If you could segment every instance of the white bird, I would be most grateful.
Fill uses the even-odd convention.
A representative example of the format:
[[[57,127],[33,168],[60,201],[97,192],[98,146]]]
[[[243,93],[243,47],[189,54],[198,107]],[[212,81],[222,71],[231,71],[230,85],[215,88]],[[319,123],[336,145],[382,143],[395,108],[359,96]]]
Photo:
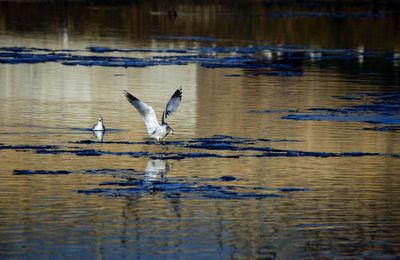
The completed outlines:
[[[93,127],[92,130],[95,131],[105,131],[105,125],[103,123],[103,119],[104,118],[100,117],[99,116],[98,121]]]
[[[173,134],[173,129],[167,124],[166,120],[168,116],[175,112],[180,104],[182,96],[182,87],[176,90],[168,102],[162,116],[162,121],[161,125],[159,124],[154,110],[152,107],[141,101],[126,91],[124,91],[124,94],[127,99],[137,110],[140,114],[146,126],[148,135],[152,138],[157,140],[159,143],[163,142],[168,134]]]

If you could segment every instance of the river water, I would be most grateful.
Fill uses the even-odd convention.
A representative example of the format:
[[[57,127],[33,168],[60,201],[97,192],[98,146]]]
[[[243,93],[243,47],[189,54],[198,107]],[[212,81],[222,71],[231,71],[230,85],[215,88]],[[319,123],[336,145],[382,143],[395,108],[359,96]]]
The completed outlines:
[[[2,2],[0,8],[0,258],[5,259],[201,259],[259,258],[264,259],[323,258],[400,258],[400,91],[400,46],[398,13],[383,5],[373,15],[368,6],[351,6],[347,8],[301,4],[289,6],[255,2],[223,3],[187,1],[176,2],[177,18],[168,18],[166,12],[171,6],[155,2],[120,4],[101,4],[94,2]],[[159,120],[168,99],[180,85],[184,89],[181,105],[168,121],[174,132],[162,146],[146,138],[146,129],[137,111],[125,100],[123,89],[154,107]],[[90,130],[99,116],[103,116],[107,130],[103,135],[97,135]]]

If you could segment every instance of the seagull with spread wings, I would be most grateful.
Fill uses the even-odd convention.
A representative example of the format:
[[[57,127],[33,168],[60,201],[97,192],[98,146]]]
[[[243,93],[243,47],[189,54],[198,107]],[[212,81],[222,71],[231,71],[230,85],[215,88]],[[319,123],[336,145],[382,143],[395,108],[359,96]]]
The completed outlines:
[[[141,116],[146,126],[149,137],[156,139],[160,143],[162,143],[168,134],[173,134],[173,129],[168,125],[166,121],[169,115],[176,111],[181,102],[182,96],[182,86],[176,90],[168,102],[162,116],[162,121],[161,126],[158,122],[155,112],[153,108],[137,98],[126,91],[124,91],[124,94],[127,99],[137,110]]]

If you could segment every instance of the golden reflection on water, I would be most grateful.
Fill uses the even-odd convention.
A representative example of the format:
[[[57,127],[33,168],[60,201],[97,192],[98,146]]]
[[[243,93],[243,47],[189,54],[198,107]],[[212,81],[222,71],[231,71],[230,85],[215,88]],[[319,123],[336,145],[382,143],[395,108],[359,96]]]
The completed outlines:
[[[227,200],[169,197],[162,193],[147,193],[136,196],[112,197],[80,194],[76,191],[102,187],[100,183],[118,180],[114,175],[84,174],[81,170],[100,169],[133,169],[143,172],[153,163],[150,159],[111,155],[93,156],[78,156],[71,154],[42,154],[16,150],[1,150],[0,189],[0,255],[12,255],[61,257],[73,251],[81,258],[128,258],[132,256],[179,255],[189,258],[195,253],[205,257],[279,257],[283,258],[322,257],[327,255],[354,256],[367,255],[369,250],[377,250],[377,256],[398,255],[400,203],[398,198],[400,165],[397,158],[381,156],[325,158],[311,157],[268,157],[264,158],[244,157],[237,159],[202,158],[166,161],[167,178],[217,178],[228,175],[238,179],[231,184],[250,188],[262,186],[271,188],[294,187],[306,188],[305,192],[287,193],[285,197],[260,200]],[[168,140],[184,140],[215,135],[230,135],[240,137],[293,140],[297,142],[266,142],[261,145],[280,149],[328,152],[366,152],[388,154],[400,154],[398,132],[362,131],[369,123],[282,120],[284,113],[256,113],[266,109],[287,111],[318,107],[337,107],[356,104],[349,101],[332,98],[354,92],[394,91],[397,86],[376,84],[374,79],[350,78],[338,68],[321,68],[316,65],[304,66],[304,77],[225,77],[226,74],[247,73],[239,69],[207,69],[197,65],[127,68],[68,66],[54,63],[28,65],[0,65],[0,143],[10,145],[55,145],[107,151],[135,151],[164,152],[164,148],[155,145],[112,143],[106,141],[126,142],[143,141],[146,131],[138,113],[123,99],[122,90],[127,90],[154,107],[159,118],[168,99],[179,85],[184,89],[182,105],[169,121],[176,134]],[[347,28],[343,35],[355,33],[346,38],[331,34],[337,24],[328,19],[317,23],[312,19],[273,19],[258,15],[269,11],[257,1],[249,12],[258,14],[239,24],[233,14],[242,6],[233,4],[233,10],[223,4],[179,5],[180,12],[177,20],[171,21],[160,15],[149,15],[149,10],[158,11],[161,7],[147,2],[142,5],[120,6],[83,6],[82,12],[76,12],[80,4],[53,5],[57,14],[61,12],[64,17],[49,16],[46,28],[41,18],[43,3],[28,5],[36,18],[29,24],[25,8],[18,11],[20,20],[13,20],[18,4],[0,3],[3,18],[0,22],[1,46],[25,46],[79,49],[99,45],[120,48],[190,48],[214,43],[149,39],[148,35],[202,35],[228,39],[314,45],[329,48],[358,47],[360,40],[367,49],[398,49],[395,32],[397,18],[380,20],[360,19],[354,22],[344,18],[339,25]],[[89,131],[79,131],[91,127],[101,114],[108,128],[122,130],[105,132],[104,143],[78,144],[73,141],[98,139]],[[13,170],[67,170],[73,173],[66,175],[12,175]],[[205,152],[170,145],[168,152]],[[372,25],[371,38],[360,33]],[[231,151],[221,151],[217,154],[237,154]],[[345,42],[331,42],[338,38]]]

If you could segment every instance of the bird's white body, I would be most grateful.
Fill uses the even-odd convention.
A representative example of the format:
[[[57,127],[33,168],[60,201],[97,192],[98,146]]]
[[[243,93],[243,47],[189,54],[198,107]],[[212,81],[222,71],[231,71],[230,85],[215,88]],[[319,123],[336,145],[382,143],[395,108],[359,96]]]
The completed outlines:
[[[148,130],[149,137],[155,139],[159,142],[164,140],[165,138],[169,133],[167,129],[167,125],[159,125],[158,123],[158,125],[154,127],[154,131],[150,133]]]
[[[105,131],[105,127],[103,123],[103,119],[101,116],[98,120],[98,122],[93,126],[92,130],[95,131]]]
[[[146,126],[147,132],[150,138],[156,139],[158,142],[162,142],[168,134],[173,133],[172,128],[168,125],[166,121],[167,117],[175,111],[178,107],[180,103],[182,95],[182,88],[178,88],[172,96],[168,102],[162,116],[162,124],[159,124],[154,109],[150,106],[136,98],[136,97],[125,91],[125,96],[130,103],[135,107],[141,116],[142,119]]]

